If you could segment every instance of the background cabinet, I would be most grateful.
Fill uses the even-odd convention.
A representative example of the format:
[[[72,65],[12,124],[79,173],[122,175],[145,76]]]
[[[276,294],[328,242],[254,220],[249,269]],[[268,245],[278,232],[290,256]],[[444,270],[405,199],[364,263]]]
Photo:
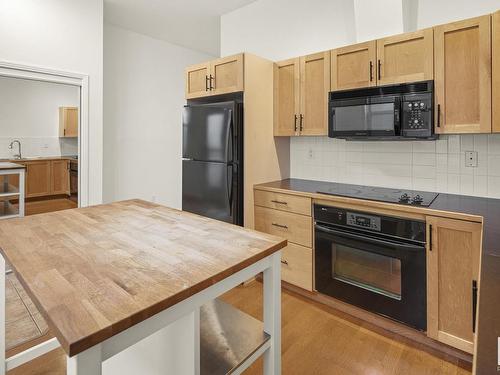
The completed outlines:
[[[209,79],[210,73],[210,62],[200,64],[191,66],[186,68],[185,77],[185,93],[186,99],[205,96],[209,95],[210,85]]]
[[[436,111],[435,129],[436,133],[491,133],[491,50],[490,15],[452,23],[439,26],[434,29],[435,81]]]
[[[290,136],[295,135],[298,131],[298,115],[300,111],[300,63],[299,58],[295,58],[276,63],[274,70],[274,87],[275,91],[274,100],[274,136]]]
[[[477,302],[477,287],[479,272],[482,227],[480,223],[434,217],[427,217],[428,230],[427,273],[427,297],[428,313],[427,332],[428,336],[442,342],[467,352],[473,353],[474,345],[474,330],[475,310]]]
[[[376,41],[362,43],[336,49],[331,51],[331,90],[340,90],[367,87],[376,85],[375,67],[376,61]]]
[[[51,195],[66,194],[70,194],[69,187],[69,160],[52,160],[51,163],[51,186],[50,193]]]
[[[498,11],[492,15],[492,103],[493,107],[492,116],[492,132],[500,132],[500,11]]]
[[[51,161],[29,161],[31,162],[25,163],[26,167],[26,198],[43,196],[50,195],[51,189]]]
[[[59,107],[59,137],[78,137],[78,121],[79,123],[78,109],[77,107]]]
[[[433,80],[433,28],[389,37],[377,40],[377,81],[378,85],[382,85],[429,80]]]

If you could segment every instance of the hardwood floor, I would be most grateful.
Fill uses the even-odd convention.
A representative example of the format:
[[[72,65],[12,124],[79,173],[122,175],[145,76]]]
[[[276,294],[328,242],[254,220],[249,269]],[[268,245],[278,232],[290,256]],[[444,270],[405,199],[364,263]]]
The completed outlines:
[[[439,353],[431,353],[426,347],[414,344],[403,338],[379,329],[326,306],[309,301],[291,292],[284,291],[282,295],[282,375],[289,375],[433,375],[470,375],[470,365],[451,357],[446,357]],[[240,286],[225,294],[222,299],[236,306],[247,313],[262,320],[262,283],[253,282],[245,286]],[[59,349],[9,372],[8,375],[65,375],[65,360],[63,351]],[[262,374],[262,361],[259,360],[243,374],[254,375]]]

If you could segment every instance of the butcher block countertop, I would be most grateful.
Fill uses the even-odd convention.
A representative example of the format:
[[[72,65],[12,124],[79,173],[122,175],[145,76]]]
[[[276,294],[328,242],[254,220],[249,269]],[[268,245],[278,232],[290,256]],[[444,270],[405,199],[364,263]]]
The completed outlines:
[[[9,162],[0,162],[0,170],[17,169],[24,169],[27,168],[23,165],[15,163]]]
[[[140,200],[130,200],[115,203],[55,212],[0,222],[0,250],[12,266],[20,281],[44,317],[68,356],[73,356],[176,304],[285,247],[287,240]]]

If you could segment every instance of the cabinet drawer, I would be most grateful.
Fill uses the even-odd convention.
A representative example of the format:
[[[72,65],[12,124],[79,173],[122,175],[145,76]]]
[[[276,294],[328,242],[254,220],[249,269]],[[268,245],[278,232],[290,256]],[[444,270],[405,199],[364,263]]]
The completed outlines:
[[[281,269],[282,273],[282,280],[312,292],[312,249],[291,243],[289,243],[287,247],[282,250],[282,265]]]
[[[254,201],[255,205],[271,208],[283,211],[286,211],[311,216],[311,198],[292,195],[259,190],[255,190],[254,197]]]
[[[312,247],[312,218],[307,216],[256,206],[255,207],[255,229],[259,231],[283,237],[291,242],[302,245],[306,247]]]

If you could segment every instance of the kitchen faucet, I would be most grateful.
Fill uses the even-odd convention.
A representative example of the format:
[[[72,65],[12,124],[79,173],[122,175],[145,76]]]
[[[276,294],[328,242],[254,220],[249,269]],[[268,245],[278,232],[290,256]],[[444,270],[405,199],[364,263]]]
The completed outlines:
[[[14,140],[10,143],[9,147],[12,151],[14,143],[17,143],[18,145],[18,154],[14,154],[13,157],[16,159],[20,159],[22,158],[21,149],[21,143],[18,139]]]

